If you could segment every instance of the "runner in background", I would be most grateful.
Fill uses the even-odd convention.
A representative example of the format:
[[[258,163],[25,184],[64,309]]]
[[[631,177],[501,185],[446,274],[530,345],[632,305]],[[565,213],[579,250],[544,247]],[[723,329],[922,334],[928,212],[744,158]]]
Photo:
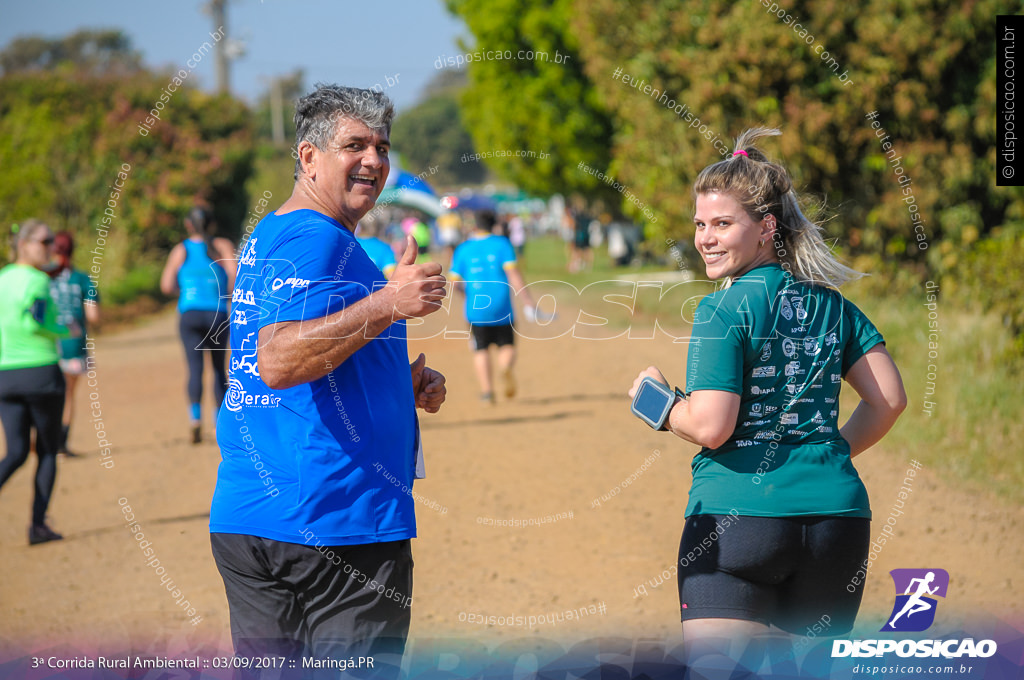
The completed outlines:
[[[390,245],[377,238],[377,225],[373,222],[360,222],[357,231],[358,242],[374,264],[381,270],[385,277],[390,278],[397,264],[395,254]]]
[[[74,394],[79,378],[88,368],[87,336],[89,327],[96,327],[100,323],[99,294],[91,279],[84,272],[74,269],[71,264],[71,258],[74,251],[74,239],[68,231],[61,231],[56,234],[54,244],[55,268],[51,271],[50,293],[57,309],[58,323],[67,327],[75,323],[83,329],[80,336],[58,340],[59,363],[66,385],[59,453],[69,456],[77,456],[66,447],[74,413]]]
[[[201,404],[204,355],[209,353],[214,373],[214,422],[227,388],[226,358],[228,323],[228,305],[237,268],[233,245],[230,240],[213,236],[212,216],[204,207],[196,206],[190,210],[184,221],[188,237],[172,249],[161,277],[161,291],[168,296],[178,294],[179,328],[188,367],[188,394],[191,443],[201,443]]]
[[[524,303],[524,312],[530,322],[536,319],[535,304],[517,264],[513,247],[507,238],[500,233],[505,229],[491,210],[476,213],[476,230],[468,239],[456,248],[450,272],[456,290],[465,295],[465,312],[467,321],[471,326],[470,344],[482,402],[495,402],[489,349],[491,345],[497,346],[499,369],[503,378],[504,396],[513,399],[517,390],[513,370],[516,357],[513,303],[513,296],[521,296]]]
[[[73,325],[70,329],[57,323],[57,311],[49,292],[49,279],[42,270],[49,265],[54,238],[49,226],[37,220],[30,220],[13,230],[16,261],[0,271],[0,416],[6,439],[6,457],[0,461],[0,488],[28,458],[34,429],[38,462],[35,475],[31,525],[28,533],[30,546],[63,538],[46,524],[46,515],[55,481],[57,455],[61,432],[61,418],[65,395],[65,383],[59,367],[55,340],[81,334],[81,329]]]

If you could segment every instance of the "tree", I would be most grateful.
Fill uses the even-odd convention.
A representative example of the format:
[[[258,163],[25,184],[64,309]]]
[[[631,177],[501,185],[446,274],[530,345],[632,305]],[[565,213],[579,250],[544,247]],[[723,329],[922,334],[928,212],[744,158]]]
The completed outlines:
[[[68,65],[76,70],[98,74],[118,72],[123,73],[137,71],[141,65],[139,53],[132,49],[130,39],[120,30],[95,30],[83,29],[65,37],[50,39],[40,36],[24,36],[15,38],[0,54],[0,69],[4,75],[25,71],[53,70]]]
[[[431,168],[437,168],[431,175],[431,183],[441,186],[451,186],[481,183],[487,175],[487,167],[477,160],[467,159],[475,153],[472,139],[464,125],[458,99],[466,84],[464,72],[446,69],[439,72],[424,88],[426,99],[412,108],[399,113],[394,122],[391,136],[394,147],[401,155],[411,172],[418,174]]]
[[[60,71],[23,71],[0,78],[0,226],[34,217],[48,221],[54,229],[70,229],[79,241],[78,256],[80,264],[93,261],[89,251],[99,247],[101,287],[120,281],[134,270],[149,271],[166,256],[168,248],[183,237],[182,217],[197,200],[210,202],[222,233],[236,238],[247,207],[244,185],[252,166],[250,115],[243,103],[226,96],[211,96],[191,88],[174,74],[139,71],[129,77]]]
[[[492,168],[501,177],[534,194],[581,193],[594,197],[615,197],[615,191],[578,167],[582,164],[603,171],[611,159],[609,144],[613,130],[612,119],[582,67],[578,38],[569,25],[573,7],[572,0],[447,0],[448,9],[463,18],[475,38],[475,45],[459,45],[473,57],[467,68],[470,84],[459,97],[464,117],[478,153],[509,153],[513,155],[493,158]]]

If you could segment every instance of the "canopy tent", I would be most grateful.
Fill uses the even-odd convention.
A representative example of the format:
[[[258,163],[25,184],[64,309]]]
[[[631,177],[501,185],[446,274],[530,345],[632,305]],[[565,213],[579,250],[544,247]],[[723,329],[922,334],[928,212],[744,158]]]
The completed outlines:
[[[377,207],[394,205],[417,209],[434,218],[443,213],[444,209],[434,191],[426,181],[404,170],[399,169],[392,171],[389,175],[384,188],[376,203]]]

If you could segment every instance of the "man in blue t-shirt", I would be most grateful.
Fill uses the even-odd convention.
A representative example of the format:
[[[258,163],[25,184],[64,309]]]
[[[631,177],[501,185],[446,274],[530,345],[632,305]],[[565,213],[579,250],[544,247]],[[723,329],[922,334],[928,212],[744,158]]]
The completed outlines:
[[[458,291],[465,293],[465,315],[471,326],[470,345],[474,355],[474,366],[480,387],[482,401],[494,404],[489,347],[494,344],[498,349],[498,361],[504,384],[505,397],[515,397],[516,387],[512,369],[515,361],[513,295],[520,295],[524,302],[524,312],[528,318],[535,316],[534,302],[517,265],[514,249],[506,236],[494,232],[502,228],[492,211],[482,211],[476,214],[476,231],[471,237],[457,247],[454,253],[450,273]]]
[[[297,157],[293,195],[259,223],[241,254],[231,306],[229,390],[218,418],[217,435],[222,457],[210,513],[211,545],[226,588],[235,651],[239,656],[288,657],[290,668],[305,668],[299,657],[337,660],[355,656],[374,657],[377,676],[396,675],[408,630],[412,580],[410,541],[417,534],[411,486],[421,474],[416,406],[435,413],[445,399],[444,376],[425,366],[423,354],[409,366],[405,320],[437,311],[446,292],[439,264],[415,265],[416,243],[410,239],[389,283],[360,247],[352,230],[373,206],[388,175],[392,104],[381,92],[323,85],[296,103]]]

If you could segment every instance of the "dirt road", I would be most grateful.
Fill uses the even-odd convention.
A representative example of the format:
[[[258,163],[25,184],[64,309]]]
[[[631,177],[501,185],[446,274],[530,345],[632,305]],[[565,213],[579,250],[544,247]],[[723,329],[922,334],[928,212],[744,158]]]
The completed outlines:
[[[625,393],[639,369],[653,363],[681,382],[686,346],[663,341],[562,339],[520,342],[519,398],[493,407],[479,402],[466,341],[438,338],[413,342],[410,352],[426,351],[430,363],[448,375],[449,399],[441,414],[423,417],[428,477],[415,487],[426,501],[419,507],[412,637],[449,636],[491,641],[533,636],[577,640],[613,633],[630,637],[674,637],[679,631],[675,578],[668,573],[675,559],[695,447],[648,429],[629,414]],[[28,548],[26,534],[33,463],[21,469],[0,495],[0,544],[2,548],[0,659],[70,644],[81,650],[230,649],[227,609],[222,584],[210,554],[206,521],[220,453],[211,441],[194,447],[187,440],[184,363],[172,315],[163,315],[132,330],[96,338],[96,385],[79,393],[79,420],[70,445],[87,457],[61,460],[51,518],[66,541]],[[1018,595],[1024,583],[1023,511],[988,497],[969,494],[922,469],[917,473],[909,499],[871,573],[859,622],[875,632],[892,605],[891,568],[942,567],[952,575],[941,627],[952,631],[963,617],[990,615],[1020,625],[1024,620]],[[912,461],[885,446],[856,459],[876,514],[872,535],[878,535]],[[130,505],[165,573],[197,612],[191,621],[126,528],[121,506]],[[545,619],[531,626],[470,624],[479,615]],[[98,454],[95,422],[113,447],[106,462]],[[556,624],[546,619],[573,610]]]

